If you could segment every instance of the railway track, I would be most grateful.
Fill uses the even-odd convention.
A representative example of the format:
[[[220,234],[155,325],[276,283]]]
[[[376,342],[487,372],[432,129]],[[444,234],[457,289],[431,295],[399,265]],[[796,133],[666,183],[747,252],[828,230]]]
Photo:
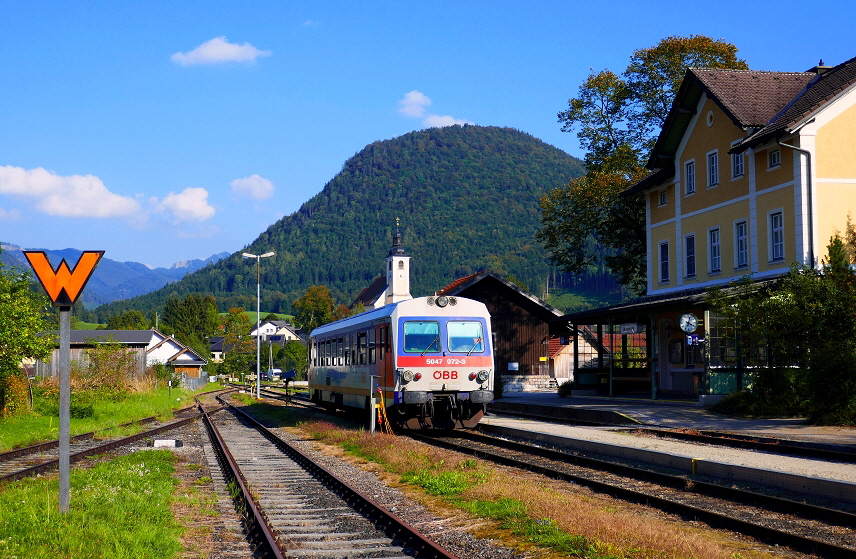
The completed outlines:
[[[452,555],[403,521],[313,461],[304,453],[236,408],[229,407],[214,420],[204,417],[212,439],[219,448],[217,453],[228,477],[241,489],[239,499],[243,502],[249,531],[254,534],[261,554],[273,557],[305,557],[320,558],[365,557],[394,559],[408,557],[428,557],[452,559]]]
[[[806,442],[777,438],[716,431],[681,429],[659,429],[647,428],[636,430],[641,434],[653,435],[658,437],[743,449],[760,451],[775,454],[804,457],[814,459],[856,464],[856,449],[836,445]]]
[[[199,418],[201,414],[193,406],[176,411],[173,420],[160,424],[156,418],[152,417],[118,426],[125,427],[136,423],[146,425],[158,423],[157,426],[129,436],[116,436],[99,439],[99,433],[93,432],[77,435],[71,438],[71,452],[69,460],[72,464],[89,457],[107,452],[183,426]],[[48,472],[58,468],[58,439],[16,449],[0,454],[0,482],[12,481]]]
[[[750,536],[768,544],[786,546],[801,552],[829,558],[856,558],[856,514],[725,486],[689,479],[685,476],[667,474],[565,453],[532,445],[503,440],[470,433],[456,433],[451,436],[428,436],[416,433],[407,434],[426,443],[469,454],[500,464],[529,470],[556,479],[566,480],[618,498],[654,507],[669,513]]]

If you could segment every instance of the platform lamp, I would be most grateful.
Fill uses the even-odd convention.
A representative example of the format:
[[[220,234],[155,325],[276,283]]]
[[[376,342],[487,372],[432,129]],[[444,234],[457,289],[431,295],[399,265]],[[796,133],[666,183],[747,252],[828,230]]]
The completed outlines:
[[[261,258],[273,257],[276,253],[272,251],[259,255],[248,253],[243,253],[243,258],[253,258],[257,260],[257,327],[256,331],[257,347],[256,387],[256,397],[260,400],[260,264]]]

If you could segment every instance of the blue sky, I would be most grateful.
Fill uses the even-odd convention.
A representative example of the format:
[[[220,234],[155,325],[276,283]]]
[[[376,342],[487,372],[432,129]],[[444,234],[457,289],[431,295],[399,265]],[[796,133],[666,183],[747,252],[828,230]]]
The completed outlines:
[[[370,143],[431,126],[460,122],[515,127],[579,157],[576,135],[561,132],[556,117],[592,69],[624,70],[634,49],[652,46],[665,36],[701,34],[734,42],[752,69],[804,71],[822,60],[834,65],[856,56],[853,27],[856,3],[835,0],[814,8],[803,2],[680,2],[460,1],[456,2],[190,1],[105,2],[0,0],[0,241],[30,248],[105,250],[108,258],[157,266],[242,248],[270,225],[319,192],[349,158]]]

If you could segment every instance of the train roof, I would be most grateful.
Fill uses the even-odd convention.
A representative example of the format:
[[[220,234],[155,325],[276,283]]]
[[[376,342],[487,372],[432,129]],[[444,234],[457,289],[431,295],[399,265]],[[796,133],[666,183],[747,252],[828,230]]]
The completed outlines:
[[[390,317],[398,309],[399,305],[424,305],[426,301],[430,297],[420,297],[387,304],[382,307],[320,326],[312,331],[310,336],[313,337],[353,326],[354,327],[363,324],[370,323]],[[466,301],[465,306],[476,304],[488,312],[483,303],[474,300],[461,297],[455,297],[458,301],[462,302]]]
[[[343,328],[352,325],[356,325],[374,321],[383,318],[390,317],[400,303],[405,301],[391,303],[379,308],[368,311],[320,326],[312,331],[310,335],[312,337]]]

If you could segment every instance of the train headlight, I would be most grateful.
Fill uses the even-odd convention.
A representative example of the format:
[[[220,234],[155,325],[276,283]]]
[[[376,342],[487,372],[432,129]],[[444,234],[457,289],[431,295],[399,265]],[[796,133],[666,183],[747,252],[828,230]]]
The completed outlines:
[[[405,382],[410,382],[414,380],[414,373],[411,371],[407,370],[403,372],[402,377]]]
[[[489,377],[489,372],[485,370],[483,370],[478,372],[477,377],[477,378],[480,383],[484,383]]]
[[[436,304],[439,307],[444,307],[448,305],[449,301],[448,297],[444,296],[437,297]]]

